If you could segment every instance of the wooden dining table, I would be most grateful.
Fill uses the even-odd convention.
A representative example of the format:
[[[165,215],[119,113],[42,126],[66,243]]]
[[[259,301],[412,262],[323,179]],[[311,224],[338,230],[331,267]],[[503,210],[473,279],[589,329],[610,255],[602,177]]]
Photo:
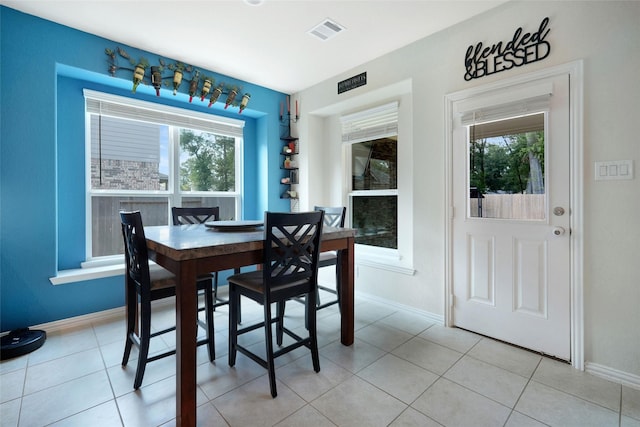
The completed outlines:
[[[176,296],[176,426],[196,426],[196,368],[197,296],[196,277],[212,272],[262,264],[264,231],[260,228],[250,229],[239,228],[226,231],[200,224],[196,225],[161,226],[149,226],[144,228],[150,258],[176,275],[178,279]],[[348,346],[354,343],[354,249],[355,229],[324,227],[321,242],[321,251],[338,250],[341,258],[341,344]]]

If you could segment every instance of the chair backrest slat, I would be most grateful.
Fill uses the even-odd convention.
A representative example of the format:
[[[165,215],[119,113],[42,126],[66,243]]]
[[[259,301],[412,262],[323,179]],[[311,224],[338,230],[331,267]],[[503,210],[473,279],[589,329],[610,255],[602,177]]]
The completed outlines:
[[[134,211],[132,212],[120,212],[124,243],[126,267],[127,271],[126,277],[134,281],[141,289],[141,291],[150,291],[150,278],[147,245],[140,211]]]
[[[217,221],[219,217],[219,207],[172,207],[172,215],[173,225],[196,224],[202,224],[209,221]]]
[[[267,286],[275,286],[285,283],[291,283],[296,281],[309,280],[314,284],[317,280],[318,258],[319,253],[320,237],[322,233],[324,212],[319,210],[314,212],[294,213],[285,213],[265,212],[265,232],[263,273]]]
[[[314,210],[318,211],[319,210],[324,211],[324,225],[330,227],[343,228],[345,221],[346,207],[341,206],[337,207],[315,206]]]

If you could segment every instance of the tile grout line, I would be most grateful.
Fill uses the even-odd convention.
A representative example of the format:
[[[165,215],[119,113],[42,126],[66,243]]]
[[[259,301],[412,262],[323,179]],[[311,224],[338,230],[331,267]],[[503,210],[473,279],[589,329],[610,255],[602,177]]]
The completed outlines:
[[[519,395],[514,404],[510,414],[505,423],[506,424],[516,410],[515,409],[523,396],[525,391],[531,382],[536,371],[542,363],[543,357],[541,357],[532,372],[525,385],[522,389]],[[536,421],[546,425],[547,424],[526,414],[522,414]]]
[[[108,379],[111,390],[112,395],[112,399],[116,408],[118,412],[118,416],[120,420],[122,426],[125,426],[124,421],[121,409],[117,399],[112,379],[108,372],[108,368],[102,346],[99,341],[95,329],[95,324],[92,322],[91,324],[96,340],[101,357],[104,371]]]

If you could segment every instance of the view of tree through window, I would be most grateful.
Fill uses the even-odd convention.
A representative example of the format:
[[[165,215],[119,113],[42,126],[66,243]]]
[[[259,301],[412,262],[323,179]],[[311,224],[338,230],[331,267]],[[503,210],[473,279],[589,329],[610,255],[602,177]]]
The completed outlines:
[[[490,123],[470,126],[469,161],[470,215],[474,217],[520,219],[544,219],[544,195],[545,191],[544,176],[545,151],[544,128],[544,112],[533,116],[519,117]]]
[[[190,190],[197,191],[235,191],[235,138],[190,130],[180,129],[181,164],[181,190],[186,191]]]

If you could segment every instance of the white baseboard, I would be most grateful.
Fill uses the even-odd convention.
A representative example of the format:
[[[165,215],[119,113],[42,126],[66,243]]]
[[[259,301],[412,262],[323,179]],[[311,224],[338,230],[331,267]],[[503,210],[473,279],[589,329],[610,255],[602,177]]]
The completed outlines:
[[[363,300],[367,300],[373,302],[383,304],[387,306],[403,310],[424,317],[433,322],[440,325],[444,325],[444,316],[436,314],[422,310],[417,309],[413,307],[391,301],[387,299],[361,292],[356,292],[357,297]]]
[[[115,308],[59,320],[29,327],[31,329],[36,329],[45,330],[47,333],[63,331],[71,329],[85,326],[92,323],[121,319],[125,319],[125,306]],[[171,298],[166,298],[152,303],[153,307],[175,306],[175,301],[173,297]]]
[[[39,329],[44,330],[48,333],[62,331],[79,327],[82,327],[94,322],[111,320],[120,318],[124,318],[125,314],[124,306],[112,309],[69,318],[68,318],[33,326],[29,329]]]
[[[635,389],[640,390],[640,376],[628,373],[595,363],[585,362],[585,371],[591,374]]]

